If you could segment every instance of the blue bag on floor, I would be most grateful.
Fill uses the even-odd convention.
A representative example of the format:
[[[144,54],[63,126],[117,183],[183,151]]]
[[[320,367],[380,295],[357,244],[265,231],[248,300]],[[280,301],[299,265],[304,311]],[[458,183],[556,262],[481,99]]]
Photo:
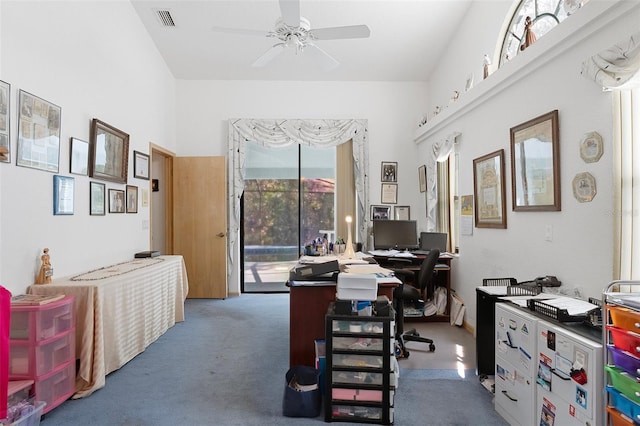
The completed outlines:
[[[286,379],[283,400],[283,415],[287,417],[317,417],[321,411],[321,394],[318,383],[319,373],[317,369],[307,366],[293,366],[287,372],[285,378]]]

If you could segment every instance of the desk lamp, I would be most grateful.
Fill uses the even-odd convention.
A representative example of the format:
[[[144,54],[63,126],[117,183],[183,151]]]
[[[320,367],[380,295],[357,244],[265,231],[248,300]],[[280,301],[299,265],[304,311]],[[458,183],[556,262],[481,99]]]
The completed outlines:
[[[348,259],[352,259],[355,258],[355,254],[353,248],[352,237],[351,228],[352,218],[349,214],[345,219],[347,224],[348,236],[345,251],[343,256]]]

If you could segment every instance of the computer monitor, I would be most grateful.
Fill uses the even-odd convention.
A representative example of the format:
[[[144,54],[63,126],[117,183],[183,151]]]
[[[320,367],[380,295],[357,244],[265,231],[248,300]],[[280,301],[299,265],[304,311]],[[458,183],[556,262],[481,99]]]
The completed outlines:
[[[420,250],[424,250],[439,249],[440,252],[447,252],[447,241],[448,235],[447,233],[429,232],[421,232],[419,244]]]
[[[417,223],[415,220],[373,220],[374,249],[379,249],[383,250],[394,249],[400,250],[407,249],[414,249],[418,248]]]

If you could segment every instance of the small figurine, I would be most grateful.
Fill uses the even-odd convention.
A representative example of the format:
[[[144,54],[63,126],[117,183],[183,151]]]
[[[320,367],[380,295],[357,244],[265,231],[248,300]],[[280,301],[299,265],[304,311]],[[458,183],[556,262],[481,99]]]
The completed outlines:
[[[528,47],[532,45],[537,39],[532,29],[533,22],[529,16],[525,17],[525,24],[524,41],[522,45],[520,46],[520,50],[523,51]]]
[[[485,54],[483,60],[483,79],[486,79],[489,75],[489,65],[491,65],[491,60],[488,55]]]
[[[41,265],[36,284],[46,284],[51,283],[53,273],[53,269],[50,262],[49,248],[44,248],[43,253],[41,257],[42,265]]]

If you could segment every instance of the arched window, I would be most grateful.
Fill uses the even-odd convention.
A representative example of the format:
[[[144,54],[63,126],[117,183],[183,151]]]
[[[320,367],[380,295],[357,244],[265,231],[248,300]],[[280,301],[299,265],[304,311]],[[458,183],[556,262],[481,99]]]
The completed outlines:
[[[500,66],[512,59],[532,42],[541,37],[589,1],[590,0],[521,0],[515,9],[505,33],[502,44],[499,66]]]

